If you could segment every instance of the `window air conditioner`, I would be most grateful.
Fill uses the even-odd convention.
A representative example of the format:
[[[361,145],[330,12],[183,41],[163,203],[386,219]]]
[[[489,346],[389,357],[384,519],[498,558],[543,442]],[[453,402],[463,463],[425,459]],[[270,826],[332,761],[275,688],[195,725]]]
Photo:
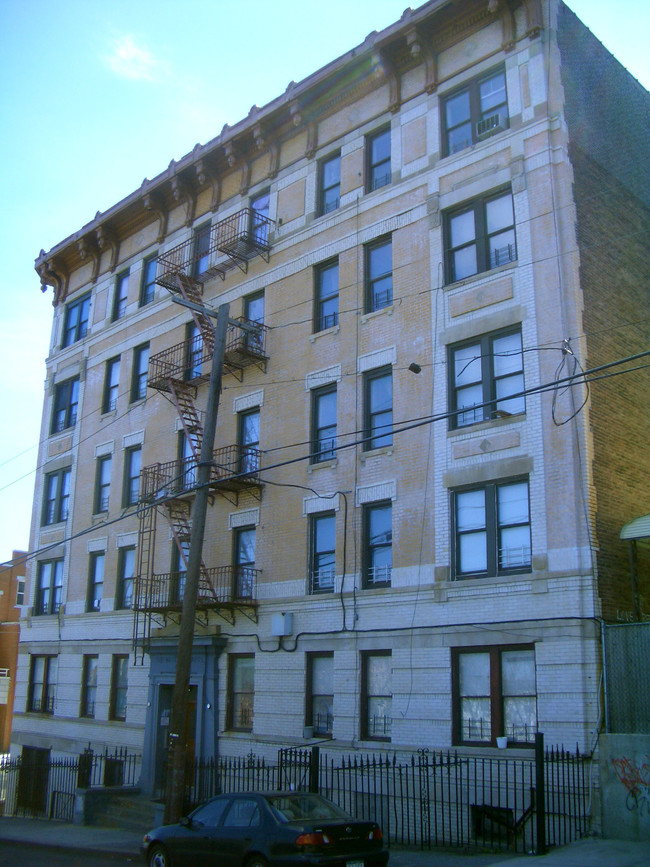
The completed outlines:
[[[503,131],[506,127],[506,120],[505,116],[499,113],[497,113],[484,118],[476,123],[476,135],[479,140],[485,138],[498,132]]]

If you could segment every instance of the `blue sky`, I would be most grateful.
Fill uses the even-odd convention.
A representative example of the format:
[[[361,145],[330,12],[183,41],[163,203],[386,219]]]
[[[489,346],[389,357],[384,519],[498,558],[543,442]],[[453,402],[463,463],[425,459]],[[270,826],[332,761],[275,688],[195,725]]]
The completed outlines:
[[[51,290],[43,296],[33,264],[41,248],[49,249],[138,187],[145,177],[154,177],[175,160],[217,135],[225,123],[232,124],[245,117],[253,104],[263,105],[282,93],[291,80],[298,81],[401,17],[409,0],[286,0],[270,5],[267,0],[183,0],[0,0],[0,187],[3,193],[0,243],[3,271],[0,328],[0,393],[4,410],[0,418],[0,562],[10,559],[13,549],[27,549],[51,317]],[[647,46],[647,0],[568,0],[568,5],[646,88],[650,88],[650,61]]]

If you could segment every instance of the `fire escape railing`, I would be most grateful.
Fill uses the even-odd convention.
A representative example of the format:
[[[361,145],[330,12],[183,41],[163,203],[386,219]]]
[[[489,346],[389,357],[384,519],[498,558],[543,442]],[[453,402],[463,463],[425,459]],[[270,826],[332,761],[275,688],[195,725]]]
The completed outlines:
[[[249,260],[261,256],[268,264],[270,252],[269,236],[273,221],[252,208],[245,208],[215,224],[200,237],[201,243],[197,243],[197,235],[158,256],[156,282],[173,291],[177,290],[176,275],[189,276],[203,281],[217,275],[224,279],[227,272],[236,266],[246,273]]]
[[[256,601],[257,581],[260,569],[230,565],[207,568],[200,581],[197,602],[198,607],[211,607],[215,605],[244,604],[251,605]],[[163,611],[177,607],[181,609],[184,580],[184,572],[154,573],[146,586],[142,586],[134,604],[137,609],[144,611]]]
[[[147,466],[142,469],[140,495],[143,502],[151,502],[185,495],[195,490],[198,470],[196,461],[190,458],[176,460]],[[214,450],[209,482],[210,486],[228,488],[234,485],[244,487],[260,485],[260,450],[251,447],[236,445],[230,445]]]

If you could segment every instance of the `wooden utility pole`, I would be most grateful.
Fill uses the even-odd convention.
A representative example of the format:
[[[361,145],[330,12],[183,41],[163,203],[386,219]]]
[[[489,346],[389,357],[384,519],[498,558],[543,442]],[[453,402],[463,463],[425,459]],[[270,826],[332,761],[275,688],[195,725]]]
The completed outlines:
[[[169,760],[164,818],[165,825],[177,821],[183,811],[186,762],[186,737],[189,685],[195,624],[195,616],[198,593],[213,454],[229,313],[229,304],[221,304],[218,309],[215,338],[203,435],[198,466],[196,492],[192,509],[190,542],[177,651],[176,673],[172,701],[169,740]],[[182,306],[196,307],[208,316],[214,316],[214,310],[195,305],[180,298],[174,298]]]

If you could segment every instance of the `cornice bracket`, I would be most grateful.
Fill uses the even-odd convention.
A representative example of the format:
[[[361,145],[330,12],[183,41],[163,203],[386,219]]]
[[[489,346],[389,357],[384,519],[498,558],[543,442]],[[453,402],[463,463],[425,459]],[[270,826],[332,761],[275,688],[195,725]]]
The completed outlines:
[[[159,197],[154,192],[146,192],[143,197],[142,201],[144,209],[153,213],[158,220],[158,228],[157,243],[162,243],[166,237],[168,220],[168,211],[163,205]]]
[[[117,265],[119,253],[119,239],[115,233],[106,225],[100,224],[96,229],[96,238],[98,247],[101,252],[110,249],[111,253],[109,265],[109,269],[111,273],[115,271]]]
[[[35,269],[40,278],[41,286],[41,291],[45,292],[50,285],[54,292],[52,304],[55,308],[64,300],[67,294],[68,286],[68,274],[61,262],[54,257],[48,260],[45,250],[42,249],[38,258],[35,263]]]

